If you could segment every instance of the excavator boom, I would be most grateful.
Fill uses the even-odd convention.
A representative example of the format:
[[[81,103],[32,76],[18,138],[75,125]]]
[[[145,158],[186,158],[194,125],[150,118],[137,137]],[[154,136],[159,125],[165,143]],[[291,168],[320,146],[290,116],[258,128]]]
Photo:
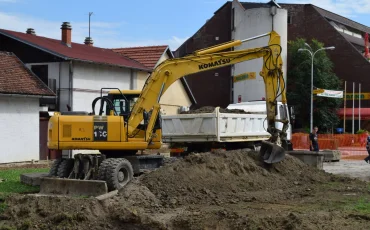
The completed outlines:
[[[143,119],[145,113],[151,113],[146,132],[146,140],[150,142],[152,137],[153,129],[156,120],[160,109],[159,102],[161,97],[168,88],[177,80],[187,75],[219,68],[254,59],[263,57],[263,65],[260,74],[263,78],[265,83],[266,103],[268,127],[267,130],[271,135],[270,142],[264,142],[261,150],[263,153],[265,162],[272,163],[280,161],[284,155],[284,150],[281,146],[286,139],[286,131],[288,127],[288,119],[280,120],[276,120],[276,109],[277,99],[280,95],[283,105],[286,105],[285,83],[283,78],[280,40],[280,36],[274,31],[272,32],[241,41],[241,40],[234,41],[211,47],[207,49],[199,50],[188,56],[166,60],[156,68],[148,79],[137,102],[134,106],[131,114],[128,120],[128,136],[133,138],[138,131],[138,126]],[[270,36],[269,45],[257,48],[232,51],[220,51],[240,45],[244,42],[264,36]],[[276,129],[275,122],[283,122],[283,130]]]

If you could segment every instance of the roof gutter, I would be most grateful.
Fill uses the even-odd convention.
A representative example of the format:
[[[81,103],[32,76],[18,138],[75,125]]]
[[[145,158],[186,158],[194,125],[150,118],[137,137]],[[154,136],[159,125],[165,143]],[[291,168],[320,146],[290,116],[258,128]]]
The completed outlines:
[[[148,69],[143,69],[129,66],[117,65],[105,63],[99,62],[90,61],[81,59],[72,58],[68,60],[72,60],[77,61],[93,64],[96,64],[110,66],[114,67],[127,68],[140,71],[152,72],[154,70]]]
[[[57,96],[41,95],[36,95],[22,94],[18,94],[8,93],[10,94],[4,93],[0,93],[0,96],[16,97],[25,98],[23,97],[34,98],[48,98],[52,99],[56,97]]]

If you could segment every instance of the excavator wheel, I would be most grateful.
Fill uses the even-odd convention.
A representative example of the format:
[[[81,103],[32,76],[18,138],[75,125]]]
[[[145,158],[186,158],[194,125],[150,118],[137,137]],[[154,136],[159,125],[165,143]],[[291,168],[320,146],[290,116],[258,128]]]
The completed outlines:
[[[53,163],[49,171],[49,175],[50,177],[54,177],[58,176],[58,169],[60,165],[61,164],[63,159],[61,158],[57,159],[53,162]]]
[[[57,175],[59,178],[68,178],[73,168],[74,164],[74,159],[64,159],[59,166],[58,170]]]
[[[273,143],[266,141],[262,141],[261,147],[260,150],[260,154],[262,157],[264,162],[270,164],[277,163],[284,159],[285,157],[285,149]]]
[[[129,182],[130,182],[133,177],[134,172],[131,164],[127,159],[121,158],[109,158],[105,160],[104,160],[99,168],[99,177],[105,174],[105,176],[104,180],[106,181],[107,185],[109,191],[116,190],[118,190],[122,188]]]

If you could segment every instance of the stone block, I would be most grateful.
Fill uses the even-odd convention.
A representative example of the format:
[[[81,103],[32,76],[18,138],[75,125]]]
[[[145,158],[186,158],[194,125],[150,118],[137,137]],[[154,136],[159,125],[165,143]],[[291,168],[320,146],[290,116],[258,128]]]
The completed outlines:
[[[43,177],[47,177],[48,175],[48,173],[25,173],[20,175],[20,179],[21,183],[33,186],[39,186],[40,184],[40,178]]]
[[[287,151],[287,154],[291,155],[297,158],[303,162],[313,167],[315,167],[319,169],[323,169],[323,165],[324,155],[322,152],[302,151]]]

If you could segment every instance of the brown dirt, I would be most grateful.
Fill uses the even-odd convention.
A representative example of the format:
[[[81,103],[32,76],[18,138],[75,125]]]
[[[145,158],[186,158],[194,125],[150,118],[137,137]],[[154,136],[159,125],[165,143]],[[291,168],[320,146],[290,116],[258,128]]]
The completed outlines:
[[[153,172],[145,174],[135,179],[114,197],[100,202],[92,198],[38,197],[16,195],[4,200],[8,207],[0,217],[0,226],[9,226],[27,229],[192,229],[367,229],[370,215],[353,209],[358,199],[370,199],[368,184],[359,180],[337,176],[309,167],[293,157],[287,155],[285,160],[272,166],[261,163],[256,152],[238,151],[224,151],[218,150],[212,153],[194,154],[180,160],[176,160]]]
[[[215,111],[216,107],[209,106],[205,106],[198,109],[186,111],[181,112],[181,114],[190,114],[207,113],[213,113]],[[250,114],[250,112],[245,112],[244,110],[236,109],[231,109],[221,108],[218,110],[222,113],[228,113],[245,114]]]

